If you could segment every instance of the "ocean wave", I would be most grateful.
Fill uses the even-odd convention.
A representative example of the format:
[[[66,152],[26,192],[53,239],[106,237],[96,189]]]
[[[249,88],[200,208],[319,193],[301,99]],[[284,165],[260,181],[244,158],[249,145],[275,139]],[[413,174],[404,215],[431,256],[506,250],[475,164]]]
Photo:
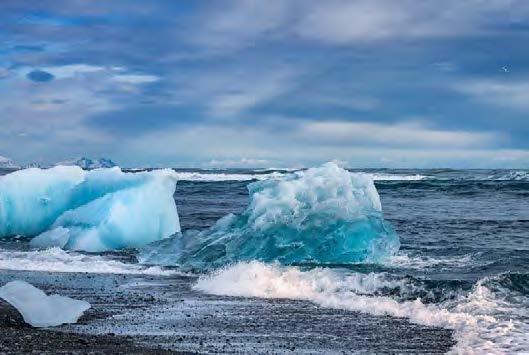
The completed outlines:
[[[177,171],[176,175],[179,181],[217,182],[230,181],[259,181],[273,179],[281,179],[292,174],[298,173],[298,171],[280,172],[277,171],[268,173],[228,173],[206,172],[187,172]],[[411,175],[378,173],[365,173],[368,175],[375,181],[417,181],[426,179],[427,176],[416,174]]]
[[[476,266],[476,260],[479,254],[468,254],[455,256],[435,257],[418,255],[414,256],[401,252],[398,253],[390,258],[387,263],[388,266],[395,266],[420,270],[427,268],[442,268],[440,269],[459,267],[457,268],[472,266]]]
[[[156,266],[147,267],[139,264],[131,264],[118,261],[105,256],[91,255],[86,255],[78,253],[65,251],[57,247],[51,249],[22,252],[24,251],[16,251],[0,250],[0,270],[28,271],[49,272],[58,272],[114,274],[124,274],[155,275],[166,276],[176,274],[175,270],[169,270]]]
[[[383,182],[444,181],[510,181],[525,182],[529,181],[529,171],[504,171],[489,173],[477,173],[473,174],[466,172],[463,174],[454,173],[448,174],[444,173],[437,175],[434,173],[409,173],[411,174],[399,173],[369,172],[355,171],[350,174],[363,173],[370,176],[374,181]],[[179,181],[212,182],[248,181],[260,181],[272,179],[282,179],[292,174],[296,174],[304,170],[297,171],[285,171],[263,172],[254,171],[241,173],[221,172],[191,172],[175,171]]]
[[[267,264],[257,261],[242,262],[219,270],[205,276],[200,277],[194,288],[202,291],[219,295],[239,296],[246,297],[297,299],[301,297],[312,298],[315,292],[342,292],[346,291],[366,295],[374,295],[385,289],[393,289],[407,288],[411,286],[403,280],[391,279],[386,273],[371,273],[367,274],[355,273],[346,274],[327,268],[317,268],[307,271],[303,271],[297,267],[283,267],[279,263]]]
[[[430,177],[424,175],[418,174],[408,175],[394,174],[372,173],[367,174],[370,175],[374,181],[420,181],[426,179]]]
[[[426,304],[419,298],[408,301],[400,301],[390,296],[378,296],[377,291],[386,288],[400,288],[407,292],[415,286],[406,284],[407,280],[393,280],[384,275],[349,273],[340,273],[334,270],[320,268],[304,271],[296,267],[289,267],[252,261],[236,264],[201,277],[194,286],[195,290],[216,295],[269,298],[284,298],[311,301],[321,306],[347,310],[381,316],[386,315],[403,318],[420,325],[442,327],[454,330],[454,336],[457,342],[456,346],[452,349],[453,353],[498,353],[529,351],[529,340],[526,335],[529,330],[529,325],[523,320],[528,316],[527,307],[529,303],[528,298],[521,294],[513,298],[512,293],[505,291],[500,293],[497,287],[490,286],[497,281],[489,278],[478,281],[470,292],[462,292],[458,297],[436,304]]]
[[[529,181],[529,172],[527,171],[517,170],[515,171],[501,172],[497,172],[486,177],[487,180],[502,181]]]
[[[182,181],[216,182],[231,181],[250,181],[257,180],[278,179],[282,178],[287,174],[279,172],[265,173],[256,173],[258,174],[250,173],[230,173],[196,172],[180,172],[176,171],[177,180]]]
[[[525,273],[513,272],[508,272],[492,277],[484,278],[482,282],[487,285],[487,287],[491,288],[500,293],[509,294],[512,296],[512,291],[520,295],[525,295],[529,296],[529,274]]]

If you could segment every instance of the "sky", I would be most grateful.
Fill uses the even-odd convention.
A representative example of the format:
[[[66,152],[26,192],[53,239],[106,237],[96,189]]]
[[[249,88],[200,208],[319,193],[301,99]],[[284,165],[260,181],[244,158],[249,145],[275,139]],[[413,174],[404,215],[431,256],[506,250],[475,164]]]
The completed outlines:
[[[82,156],[111,158],[122,166],[225,167],[302,167],[336,159],[348,167],[429,168],[529,168],[529,0],[332,0],[134,1],[112,0],[31,1],[1,0],[0,7],[0,154],[23,164],[34,162],[46,164]]]

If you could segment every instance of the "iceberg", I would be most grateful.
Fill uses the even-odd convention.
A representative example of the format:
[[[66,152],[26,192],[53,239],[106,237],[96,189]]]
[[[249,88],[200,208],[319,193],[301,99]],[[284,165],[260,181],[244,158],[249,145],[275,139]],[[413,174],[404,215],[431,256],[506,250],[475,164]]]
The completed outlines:
[[[6,284],[0,288],[0,297],[9,303],[17,309],[23,317],[24,321],[34,327],[47,327],[56,326],[67,323],[76,323],[83,313],[91,307],[90,303],[80,300],[76,300],[68,297],[57,295],[47,295],[41,290],[26,282],[16,280]]]
[[[322,166],[291,174],[280,180],[266,180],[249,184],[250,204],[241,215],[230,214],[221,219],[208,230],[187,232],[174,238],[147,246],[139,255],[140,262],[151,264],[174,265],[199,269],[215,267],[240,261],[258,260],[263,261],[277,261],[284,264],[309,263],[314,264],[376,262],[389,257],[397,251],[400,245],[398,237],[389,223],[384,220],[379,195],[370,176],[362,173],[350,173],[331,162]]]
[[[93,252],[141,246],[168,237],[181,231],[176,205],[173,196],[176,186],[177,177],[173,170],[160,170],[148,172],[126,173],[117,168],[85,171],[75,166],[58,166],[48,169],[25,169],[0,177],[0,237],[20,235],[34,238],[31,244],[35,247],[58,246],[67,249]]]

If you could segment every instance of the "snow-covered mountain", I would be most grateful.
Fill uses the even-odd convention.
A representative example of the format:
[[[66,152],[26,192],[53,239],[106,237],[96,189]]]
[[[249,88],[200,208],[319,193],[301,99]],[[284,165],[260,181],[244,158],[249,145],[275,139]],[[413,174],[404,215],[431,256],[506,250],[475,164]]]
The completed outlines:
[[[23,166],[24,169],[33,168],[39,168],[43,169],[51,167],[50,166],[46,164],[38,162],[32,162]]]
[[[99,168],[109,168],[117,166],[112,160],[105,158],[101,158],[94,160],[84,157],[80,157],[82,158],[57,163],[56,165],[73,165],[81,167],[83,169],[87,170]]]
[[[0,168],[7,169],[17,169],[21,167],[15,163],[12,159],[6,157],[0,156]]]

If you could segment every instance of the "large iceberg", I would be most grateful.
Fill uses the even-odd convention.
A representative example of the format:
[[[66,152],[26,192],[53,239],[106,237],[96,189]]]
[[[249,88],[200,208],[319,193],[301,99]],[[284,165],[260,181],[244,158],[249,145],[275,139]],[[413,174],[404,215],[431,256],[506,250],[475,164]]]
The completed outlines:
[[[142,263],[177,265],[193,268],[208,268],[244,260],[278,261],[285,264],[306,263],[332,263],[375,262],[394,254],[399,249],[399,239],[391,226],[384,221],[379,196],[370,176],[362,173],[350,173],[333,163],[328,163],[323,166],[292,174],[281,180],[269,180],[256,182],[249,185],[251,202],[241,215],[231,214],[221,219],[210,229],[199,232],[187,232],[174,238],[147,246],[138,257]]]
[[[48,169],[33,168],[19,171],[0,177],[0,237],[19,235],[33,237],[32,244],[37,247],[59,246],[68,249],[88,251],[92,252],[131,247],[138,247],[168,237],[181,231],[175,202],[173,196],[176,186],[177,177],[173,170],[163,170],[135,173],[126,173],[117,168],[85,171],[75,166],[59,166]]]
[[[26,282],[16,280],[6,284],[0,288],[0,298],[2,298],[16,308],[22,316],[25,322],[35,327],[45,327],[56,326],[67,323],[73,323],[77,322],[84,312],[91,307],[90,303],[80,300],[76,300],[68,297],[57,295],[52,295],[48,296],[41,290]]]

